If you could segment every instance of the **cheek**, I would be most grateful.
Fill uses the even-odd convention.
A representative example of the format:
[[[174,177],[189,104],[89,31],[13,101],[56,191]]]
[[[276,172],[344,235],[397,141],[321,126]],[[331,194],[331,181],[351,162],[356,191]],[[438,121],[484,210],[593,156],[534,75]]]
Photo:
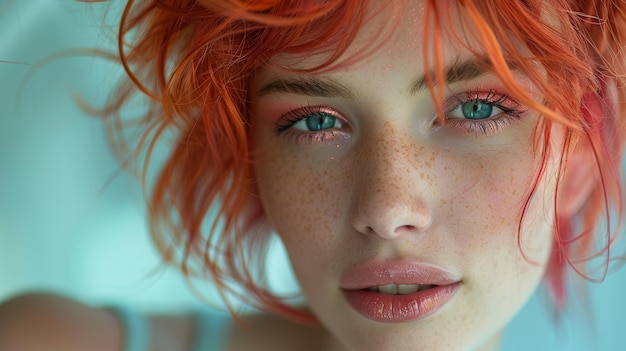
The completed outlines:
[[[329,254],[334,246],[333,241],[337,239],[337,224],[342,222],[346,211],[338,199],[347,197],[346,190],[350,181],[350,177],[345,175],[338,163],[330,162],[314,162],[288,153],[274,152],[268,152],[257,166],[256,170],[260,196],[266,214],[271,224],[287,247],[295,267],[303,255],[314,257],[321,254]]]
[[[519,228],[524,207],[534,176],[537,162],[531,154],[521,153],[504,156],[493,155],[487,159],[472,158],[482,164],[475,167],[467,166],[466,171],[472,170],[472,188],[457,199],[448,212],[453,221],[447,222],[446,227],[454,241],[453,252],[449,255],[456,258],[464,273],[464,285],[465,315],[473,315],[478,320],[490,320],[495,322],[491,325],[503,325],[519,311],[540,284],[551,251],[552,235],[551,207],[552,189],[540,184],[523,218],[521,234]]]
[[[468,281],[468,286],[476,292],[477,305],[487,305],[496,301],[496,306],[510,306],[491,312],[507,318],[524,305],[540,283],[551,252],[553,224],[551,200],[553,199],[553,189],[545,181],[540,183],[524,211],[537,165],[531,157],[521,155],[515,159],[520,163],[509,163],[480,188],[480,194],[475,194],[473,201],[480,209],[479,214],[464,246],[466,250],[464,253],[469,275],[475,279]]]
[[[439,186],[442,190],[437,209],[439,214],[446,217],[443,221],[445,225],[453,226],[458,229],[465,228],[465,237],[481,241],[502,238],[503,231],[510,231],[513,227],[517,227],[534,171],[534,164],[532,156],[520,151],[512,152],[473,154],[464,154],[458,153],[459,156],[448,156],[442,160],[450,160],[451,166],[440,169],[437,176],[443,184]]]
[[[461,195],[452,198],[440,212],[447,214],[447,219],[442,225],[453,237],[455,242],[454,253],[475,276],[480,276],[482,281],[491,281],[495,284],[504,284],[512,280],[513,276],[529,273],[534,281],[541,275],[551,250],[552,236],[552,208],[553,190],[550,185],[540,184],[524,212],[537,167],[537,159],[530,153],[520,149],[514,151],[490,154],[486,157],[464,157],[460,162],[464,165],[462,170],[466,176],[462,181],[451,177],[450,182],[457,184],[456,191],[461,191]],[[522,220],[522,232],[518,231]],[[489,274],[491,279],[485,279]]]
[[[335,169],[328,169],[302,164],[297,160],[292,159],[287,162],[272,162],[258,168],[260,192],[265,212],[271,224],[285,246],[292,267],[302,290],[310,300],[312,294],[317,295],[319,291],[335,288],[328,285],[334,283],[329,277],[341,269],[342,260],[353,255],[351,251],[354,243],[345,239],[356,236],[339,223],[345,223],[344,215],[346,211],[339,200],[346,197],[345,191],[347,184],[346,179],[338,179]]]

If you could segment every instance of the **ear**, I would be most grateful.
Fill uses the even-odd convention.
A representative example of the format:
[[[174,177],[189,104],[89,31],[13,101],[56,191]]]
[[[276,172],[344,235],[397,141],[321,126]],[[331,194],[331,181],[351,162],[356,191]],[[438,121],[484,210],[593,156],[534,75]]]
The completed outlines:
[[[561,214],[569,217],[579,212],[587,201],[596,183],[596,176],[595,159],[590,149],[580,150],[577,146],[575,150],[571,151],[567,161],[566,167],[559,186],[558,204]],[[581,140],[580,142],[587,143]]]
[[[598,179],[597,161],[593,149],[587,136],[583,134],[577,140],[567,156],[567,161],[559,186],[558,205],[562,215],[571,216],[580,211],[587,201]],[[581,111],[586,122],[590,125],[597,125],[602,119],[608,106],[607,103],[610,98],[604,99],[596,93],[589,93],[584,96],[581,105]]]

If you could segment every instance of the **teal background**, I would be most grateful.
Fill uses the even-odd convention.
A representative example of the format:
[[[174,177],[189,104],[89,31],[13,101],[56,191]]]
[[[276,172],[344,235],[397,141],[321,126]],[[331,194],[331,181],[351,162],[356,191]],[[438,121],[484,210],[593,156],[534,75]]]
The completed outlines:
[[[106,27],[114,24],[113,20],[102,20],[107,4],[87,5],[68,0],[0,0],[0,61],[0,100],[0,301],[20,292],[42,289],[60,292],[92,304],[120,303],[132,305],[147,311],[175,311],[205,307],[190,291],[179,275],[171,270],[155,270],[159,262],[146,233],[143,200],[139,186],[131,176],[120,172],[105,144],[101,122],[86,115],[77,108],[71,94],[79,94],[94,104],[101,102],[120,74],[119,67],[92,56],[70,56],[45,62],[40,60],[62,50],[76,48],[110,47],[113,35]],[[565,315],[561,327],[556,329],[550,319],[545,297],[540,291],[513,322],[505,338],[504,351],[529,350],[598,350],[603,351],[626,350],[622,337],[625,333],[626,295],[626,269],[608,277],[602,285],[590,285],[595,323],[595,334],[575,312]],[[293,282],[277,280],[281,284],[292,286]],[[278,263],[284,255],[275,254]]]

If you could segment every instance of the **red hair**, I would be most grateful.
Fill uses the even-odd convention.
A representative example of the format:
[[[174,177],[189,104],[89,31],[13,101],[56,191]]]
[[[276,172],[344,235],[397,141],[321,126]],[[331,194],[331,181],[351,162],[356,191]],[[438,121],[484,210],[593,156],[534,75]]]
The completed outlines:
[[[156,179],[149,186],[149,217],[153,239],[166,261],[179,265],[188,276],[208,275],[220,292],[234,294],[256,307],[303,321],[315,320],[309,312],[296,309],[265,288],[261,269],[270,229],[264,225],[264,215],[257,198],[249,131],[250,123],[247,88],[257,68],[269,64],[272,57],[282,53],[305,56],[317,53],[327,54],[329,59],[323,64],[308,71],[318,71],[336,64],[368,17],[368,0],[320,0],[164,0],[142,1],[128,0],[120,22],[119,37],[119,55],[129,79],[122,84],[105,109],[112,143],[119,155],[145,156],[142,172],[146,187],[149,162],[154,156],[155,146],[167,138],[171,149],[158,169]],[[546,273],[546,281],[558,309],[565,306],[565,269],[569,266],[588,279],[594,279],[581,266],[599,256],[603,259],[605,269],[598,279],[604,278],[614,237],[611,214],[622,215],[621,178],[619,168],[625,135],[620,118],[626,100],[623,77],[626,70],[622,47],[626,47],[626,3],[614,1],[559,0],[491,1],[460,0],[460,11],[475,30],[494,72],[522,103],[537,110],[545,117],[535,132],[535,147],[542,161],[521,214],[519,235],[524,214],[539,182],[543,178],[550,142],[551,125],[558,123],[568,126],[559,173],[562,177],[572,153],[588,153],[594,161],[597,179],[587,202],[578,212],[563,214],[555,196],[555,248]],[[431,82],[443,80],[441,40],[450,14],[449,4],[428,0],[427,19],[434,29],[422,38],[435,59],[431,64],[425,52],[426,67],[434,67],[430,80],[432,98],[439,102],[443,93]],[[121,114],[138,90],[148,98],[147,110],[138,121],[141,135],[137,144],[130,146],[123,132]],[[543,94],[545,102],[537,103],[517,85],[510,74],[510,64],[523,72]],[[520,42],[528,51],[522,54],[517,49]],[[601,105],[600,111],[592,110],[591,105]],[[603,245],[597,246],[596,241],[603,238]],[[606,229],[598,227],[604,220]]]

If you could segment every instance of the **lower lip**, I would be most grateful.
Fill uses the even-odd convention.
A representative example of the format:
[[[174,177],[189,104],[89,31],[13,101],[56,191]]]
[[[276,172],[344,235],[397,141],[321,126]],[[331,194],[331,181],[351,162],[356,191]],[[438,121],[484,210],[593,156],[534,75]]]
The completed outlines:
[[[378,292],[365,290],[344,290],[344,295],[351,306],[358,312],[365,317],[378,322],[393,323],[399,323],[415,321],[426,317],[434,313],[442,307],[453,297],[460,287],[461,281],[454,284],[439,286],[409,294],[403,295],[399,295],[383,294]]]

